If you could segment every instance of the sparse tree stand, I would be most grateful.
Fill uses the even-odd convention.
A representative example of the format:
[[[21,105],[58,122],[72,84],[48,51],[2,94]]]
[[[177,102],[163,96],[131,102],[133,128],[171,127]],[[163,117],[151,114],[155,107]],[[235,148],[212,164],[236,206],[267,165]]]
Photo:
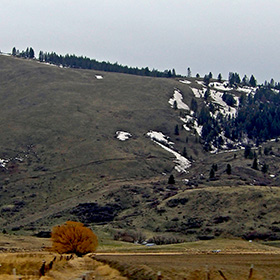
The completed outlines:
[[[52,231],[51,239],[52,239],[52,250],[61,254],[66,253],[73,253],[79,256],[95,251],[98,245],[98,240],[96,235],[92,231],[92,230],[84,226],[82,223],[70,221],[68,221],[64,224],[59,226],[55,226]]]

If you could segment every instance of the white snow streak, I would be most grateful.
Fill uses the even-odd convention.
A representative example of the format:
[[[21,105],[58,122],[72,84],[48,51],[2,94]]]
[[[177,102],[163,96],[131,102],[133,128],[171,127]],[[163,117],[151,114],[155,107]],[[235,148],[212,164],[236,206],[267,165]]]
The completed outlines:
[[[181,173],[186,173],[188,168],[192,165],[191,164],[189,160],[181,155],[177,152],[168,147],[163,144],[165,142],[163,141],[164,139],[167,144],[174,143],[167,141],[168,137],[164,135],[164,134],[160,132],[151,131],[146,134],[152,139],[153,143],[154,142],[160,146],[167,151],[173,154],[176,158],[174,161],[175,164],[176,162],[175,170]]]
[[[191,84],[191,81],[185,80],[182,80],[178,81],[184,84]]]
[[[204,90],[203,89],[191,88],[193,92],[195,97],[198,98],[203,98],[204,96]]]
[[[174,92],[173,98],[171,98],[169,99],[169,103],[173,109],[174,107],[174,103],[176,100],[177,106],[177,108],[180,109],[186,110],[190,110],[189,106],[182,101],[183,99],[183,97],[179,90],[175,89]]]

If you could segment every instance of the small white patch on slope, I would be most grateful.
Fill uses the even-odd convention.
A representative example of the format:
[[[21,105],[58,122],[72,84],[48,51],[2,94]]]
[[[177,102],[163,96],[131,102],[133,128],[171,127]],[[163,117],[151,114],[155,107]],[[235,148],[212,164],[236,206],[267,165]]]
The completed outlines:
[[[222,82],[224,83],[217,82],[213,82],[208,85],[212,88],[218,89],[216,90],[229,91],[233,89],[234,88],[229,87],[228,82]]]
[[[8,160],[0,159],[0,167],[1,167],[5,168],[7,163],[10,161]]]
[[[178,109],[190,110],[188,105],[183,102],[182,99],[183,101],[183,97],[182,95],[178,89],[175,89],[174,92],[173,98],[171,98],[169,99],[169,103],[173,109],[174,105],[175,100],[177,104],[177,106]]]
[[[184,84],[191,84],[191,81],[185,80],[182,80],[178,81]]]
[[[119,141],[124,141],[132,137],[132,135],[130,133],[122,131],[117,131],[116,134],[117,139],[121,140]]]
[[[95,78],[99,80],[103,79],[103,76],[99,75],[95,75]]]

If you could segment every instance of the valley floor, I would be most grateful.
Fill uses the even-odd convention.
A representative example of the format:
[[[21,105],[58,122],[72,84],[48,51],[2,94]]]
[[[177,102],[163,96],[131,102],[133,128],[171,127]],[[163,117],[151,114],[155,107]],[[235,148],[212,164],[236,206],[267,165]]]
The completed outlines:
[[[50,244],[48,239],[20,236],[0,235],[0,265],[0,280],[18,279],[27,280],[35,279],[48,280],[80,280],[87,274],[88,279],[115,279],[119,280],[132,279],[157,279],[159,273],[165,280],[181,280],[186,279],[190,280],[209,279],[213,280],[226,279],[230,280],[251,279],[263,279],[275,280],[280,278],[280,249],[257,242],[250,242],[239,239],[220,239],[150,247],[128,243],[108,241],[101,243],[96,253],[87,255],[82,258],[57,255],[47,249]],[[40,270],[43,260],[47,262],[45,276],[40,276]],[[51,262],[55,258],[51,270],[48,270]],[[17,278],[13,277],[16,272]]]

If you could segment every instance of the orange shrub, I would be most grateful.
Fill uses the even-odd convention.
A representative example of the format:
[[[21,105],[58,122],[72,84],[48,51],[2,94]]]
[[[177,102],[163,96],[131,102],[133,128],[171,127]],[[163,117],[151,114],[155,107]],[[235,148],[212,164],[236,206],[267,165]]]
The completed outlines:
[[[94,252],[98,245],[98,240],[96,235],[92,231],[92,230],[84,226],[82,223],[70,221],[68,221],[63,225],[55,226],[52,231],[51,237],[52,241],[52,249],[60,254],[65,253],[74,253],[79,256],[81,256],[87,253]]]

